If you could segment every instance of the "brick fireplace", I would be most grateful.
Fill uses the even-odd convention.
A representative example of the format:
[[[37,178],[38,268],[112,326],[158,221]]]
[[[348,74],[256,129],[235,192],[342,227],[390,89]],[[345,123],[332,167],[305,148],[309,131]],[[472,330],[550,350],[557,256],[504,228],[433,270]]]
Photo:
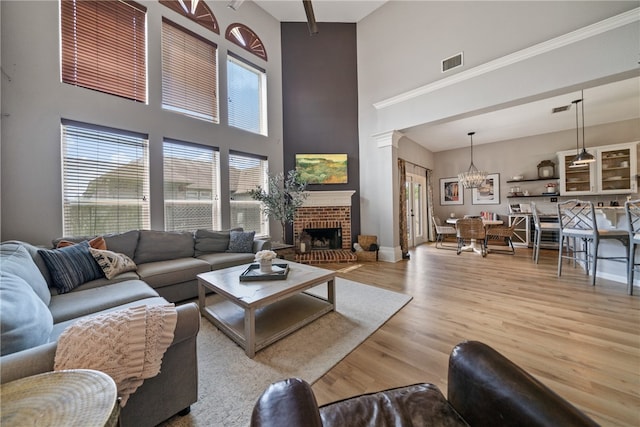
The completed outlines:
[[[300,254],[299,261],[304,262],[343,261],[353,261],[355,258],[351,252],[352,235],[351,230],[351,198],[355,191],[349,190],[345,191],[316,191],[310,192],[303,206],[298,209],[293,225],[293,230],[296,241],[304,230],[340,229],[341,238],[340,249],[324,249],[320,251],[313,251],[307,254]]]

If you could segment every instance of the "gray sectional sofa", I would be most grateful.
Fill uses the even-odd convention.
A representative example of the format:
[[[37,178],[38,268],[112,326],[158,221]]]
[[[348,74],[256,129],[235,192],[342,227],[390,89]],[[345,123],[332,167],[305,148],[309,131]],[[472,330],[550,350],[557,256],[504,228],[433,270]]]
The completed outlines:
[[[98,249],[92,252],[86,238],[55,239],[54,248],[62,239],[72,246],[62,249],[44,249],[24,242],[12,241],[0,243],[0,319],[2,326],[0,368],[0,383],[53,370],[57,339],[65,328],[80,318],[140,305],[176,303],[178,316],[173,342],[164,354],[160,374],[145,381],[129,399],[121,414],[121,426],[153,426],[178,413],[188,413],[191,404],[197,401],[197,363],[196,340],[201,318],[196,304],[187,300],[197,297],[197,274],[208,271],[251,262],[256,251],[270,248],[270,243],[238,230],[217,231],[199,230],[193,233],[133,230],[124,233],[102,236],[107,252]],[[127,270],[112,277],[92,277],[87,271],[95,268],[87,254],[99,262],[94,253],[113,253],[124,259],[129,258]],[[66,262],[71,253],[83,259]]]

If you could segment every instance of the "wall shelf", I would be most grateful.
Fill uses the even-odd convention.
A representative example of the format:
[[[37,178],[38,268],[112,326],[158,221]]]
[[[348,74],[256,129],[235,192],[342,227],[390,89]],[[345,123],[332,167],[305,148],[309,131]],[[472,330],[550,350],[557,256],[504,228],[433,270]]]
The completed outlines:
[[[510,183],[528,182],[541,181],[545,181],[558,180],[561,178],[557,177],[549,177],[547,178],[538,178],[530,179],[512,180],[508,180],[505,182]]]
[[[532,198],[549,197],[557,197],[560,195],[532,195],[526,196],[522,195],[524,196],[507,196],[508,199],[517,198]]]

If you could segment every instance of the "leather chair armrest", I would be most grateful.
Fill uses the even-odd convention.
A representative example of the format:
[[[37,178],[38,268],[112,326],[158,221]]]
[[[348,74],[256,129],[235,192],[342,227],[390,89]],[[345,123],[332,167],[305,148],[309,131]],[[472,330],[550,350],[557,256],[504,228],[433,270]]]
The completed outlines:
[[[271,384],[263,393],[255,405],[252,413],[250,427],[280,427],[284,426],[291,427],[322,427],[317,401],[309,384],[303,380],[296,378],[291,378]]]
[[[452,351],[449,359],[448,382],[448,401],[470,425],[513,426],[597,426],[597,424],[572,405],[522,369],[490,347],[477,341],[469,341],[458,344]]]

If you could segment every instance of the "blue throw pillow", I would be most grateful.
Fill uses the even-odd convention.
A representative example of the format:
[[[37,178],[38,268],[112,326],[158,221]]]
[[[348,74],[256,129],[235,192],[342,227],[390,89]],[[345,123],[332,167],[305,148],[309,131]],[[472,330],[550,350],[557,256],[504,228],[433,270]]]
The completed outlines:
[[[255,231],[246,232],[236,231],[231,231],[230,234],[229,248],[228,248],[227,252],[242,253],[253,253],[253,242],[255,234]]]
[[[104,277],[102,270],[89,251],[89,243],[85,241],[77,244],[59,249],[51,250],[44,250],[42,249],[38,251],[44,260],[50,273],[54,285],[57,289],[59,293],[67,293],[74,289],[80,285],[89,281]]]

